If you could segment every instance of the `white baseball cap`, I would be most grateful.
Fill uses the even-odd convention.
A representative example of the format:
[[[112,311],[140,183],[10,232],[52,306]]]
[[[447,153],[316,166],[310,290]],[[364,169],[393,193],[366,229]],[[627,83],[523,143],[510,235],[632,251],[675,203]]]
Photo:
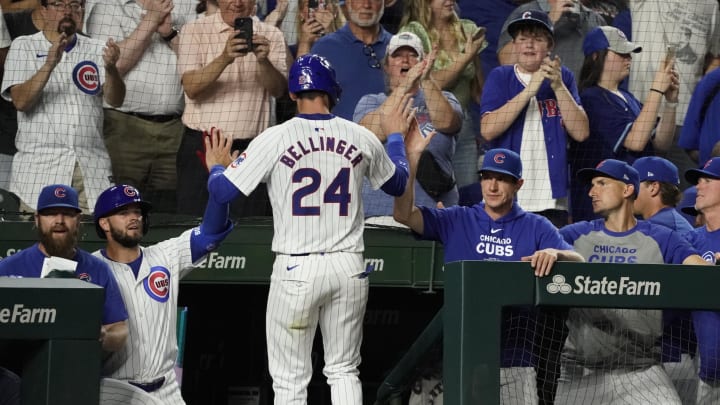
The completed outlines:
[[[392,56],[395,51],[402,47],[409,47],[415,50],[418,56],[419,61],[423,59],[424,55],[422,43],[418,36],[411,32],[402,32],[393,36],[389,42],[386,51],[386,55]]]
[[[614,27],[608,26],[600,26],[595,28],[586,34],[583,44],[583,51],[586,57],[594,52],[606,49],[621,54],[638,53],[642,51],[642,47],[630,42],[622,31]]]

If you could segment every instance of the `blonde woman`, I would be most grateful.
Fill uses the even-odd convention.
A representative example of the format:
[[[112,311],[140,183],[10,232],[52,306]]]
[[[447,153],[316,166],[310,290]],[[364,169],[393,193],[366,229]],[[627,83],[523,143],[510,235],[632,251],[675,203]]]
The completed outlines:
[[[425,53],[429,53],[432,48],[437,48],[437,55],[430,77],[444,90],[452,92],[457,98],[466,113],[468,105],[471,101],[479,103],[481,88],[484,81],[478,54],[487,44],[485,40],[485,28],[476,26],[472,21],[459,18],[455,10],[455,0],[405,0],[405,11],[401,24],[400,32],[407,31],[414,33],[421,39]],[[472,122],[467,112],[460,132],[453,164],[458,186],[463,186],[477,182],[477,144]]]

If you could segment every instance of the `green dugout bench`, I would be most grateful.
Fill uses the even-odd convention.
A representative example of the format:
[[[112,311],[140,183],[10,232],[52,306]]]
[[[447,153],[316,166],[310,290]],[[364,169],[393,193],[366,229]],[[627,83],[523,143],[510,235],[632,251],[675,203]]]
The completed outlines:
[[[498,402],[501,307],[519,305],[634,308],[720,309],[716,293],[720,275],[714,268],[660,265],[626,265],[558,263],[550,277],[535,278],[526,262],[455,262],[443,267],[443,253],[440,245],[414,239],[407,230],[368,227],[365,231],[366,260],[376,271],[371,276],[371,297],[367,315],[362,367],[383,369],[376,373],[361,368],[361,378],[365,381],[369,375],[377,381],[371,392],[366,392],[367,403],[392,401],[405,388],[417,364],[434,341],[443,336],[445,388],[445,403],[457,405]],[[262,361],[264,352],[256,347],[238,354],[249,341],[247,335],[223,337],[224,311],[231,312],[241,325],[256,334],[254,344],[263,344],[264,300],[273,260],[270,244],[273,232],[270,219],[243,219],[217,251],[211,254],[204,264],[181,281],[181,305],[189,307],[184,389],[189,404],[198,403],[192,397],[201,398],[208,404],[229,402],[216,394],[230,386],[246,384],[232,381],[232,373],[242,374],[246,368],[253,378],[260,373],[254,364]],[[5,256],[34,243],[37,237],[29,221],[4,221],[0,234],[0,252]],[[197,224],[194,220],[170,223],[159,217],[152,217],[152,228],[144,243],[149,244],[175,236]],[[104,245],[96,236],[92,222],[83,226],[82,248],[92,251]],[[203,374],[216,372],[207,378],[214,390],[189,389],[187,384],[205,384]],[[384,346],[392,347],[393,334],[404,334],[393,354],[382,352]],[[221,320],[205,319],[203,305]],[[11,305],[14,298],[4,295],[0,307]],[[7,328],[0,323],[0,338],[8,338]],[[408,318],[421,326],[413,328],[402,323]],[[251,309],[244,306],[261,300],[262,304]],[[396,313],[382,309],[399,307]],[[259,385],[260,376],[250,383]],[[224,364],[213,369],[213,362]],[[403,310],[415,314],[405,317]],[[194,377],[187,374],[199,369]],[[318,400],[314,404],[330,403]]]

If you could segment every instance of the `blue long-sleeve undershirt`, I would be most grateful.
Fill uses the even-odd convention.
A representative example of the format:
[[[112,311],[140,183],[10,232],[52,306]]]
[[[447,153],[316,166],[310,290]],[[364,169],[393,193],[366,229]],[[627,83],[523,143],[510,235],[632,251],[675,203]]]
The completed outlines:
[[[409,175],[409,168],[407,158],[405,153],[404,140],[400,133],[392,133],[387,138],[386,147],[388,155],[395,165],[395,171],[392,177],[385,182],[380,188],[386,193],[393,196],[400,196],[404,193]]]

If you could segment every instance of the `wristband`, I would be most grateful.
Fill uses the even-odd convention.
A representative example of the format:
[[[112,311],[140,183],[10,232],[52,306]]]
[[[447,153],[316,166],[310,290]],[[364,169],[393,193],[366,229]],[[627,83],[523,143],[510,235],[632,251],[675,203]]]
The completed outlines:
[[[649,90],[660,94],[664,96],[665,94],[665,92],[659,90],[654,88],[652,88]]]
[[[163,40],[167,42],[169,42],[173,40],[179,33],[179,31],[174,25],[171,29],[171,33],[166,36],[162,37]]]

